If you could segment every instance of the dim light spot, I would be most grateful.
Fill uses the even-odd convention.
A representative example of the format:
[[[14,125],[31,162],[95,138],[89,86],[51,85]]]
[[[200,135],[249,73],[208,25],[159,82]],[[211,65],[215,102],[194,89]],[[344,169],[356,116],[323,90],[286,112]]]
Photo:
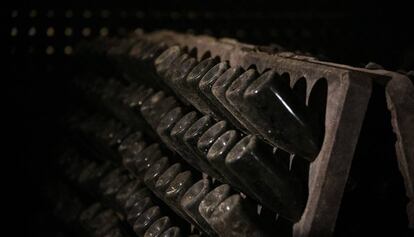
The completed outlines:
[[[65,36],[70,36],[74,33],[73,32],[72,28],[68,27],[66,28],[65,28],[64,32]]]
[[[49,55],[53,55],[55,51],[54,47],[52,46],[48,46],[46,49],[46,54]]]
[[[11,33],[10,33],[12,37],[16,37],[18,34],[18,29],[15,27],[14,26],[11,30]]]
[[[67,10],[65,13],[65,17],[68,18],[72,18],[73,16],[73,11],[71,10]]]
[[[13,10],[11,14],[12,19],[13,18],[16,18],[18,15],[18,11],[17,10]]]
[[[71,55],[73,52],[73,48],[70,46],[66,46],[64,49],[64,53],[67,55]]]
[[[145,17],[145,13],[142,11],[137,11],[136,13],[136,17],[139,18],[144,18]]]
[[[101,17],[104,18],[108,18],[110,14],[110,11],[108,10],[102,10],[101,13]]]
[[[54,17],[55,13],[53,10],[50,10],[48,11],[46,16],[49,18],[50,18]]]
[[[82,34],[85,38],[86,37],[90,36],[91,32],[91,29],[89,28],[85,28],[82,30]]]
[[[55,33],[55,31],[53,27],[48,27],[46,33],[48,37],[53,37]]]
[[[110,33],[109,32],[108,28],[104,27],[105,28],[101,28],[100,31],[100,35],[102,36],[106,36]]]
[[[35,27],[31,27],[28,32],[28,35],[31,36],[35,36],[36,32],[36,28]]]
[[[30,11],[29,15],[32,19],[33,18],[37,16],[37,10],[34,10],[34,9]]]
[[[126,18],[127,16],[127,12],[125,11],[121,11],[120,14],[121,19],[122,18]]]
[[[92,12],[88,10],[85,10],[83,13],[83,17],[86,18],[91,18],[92,16]]]

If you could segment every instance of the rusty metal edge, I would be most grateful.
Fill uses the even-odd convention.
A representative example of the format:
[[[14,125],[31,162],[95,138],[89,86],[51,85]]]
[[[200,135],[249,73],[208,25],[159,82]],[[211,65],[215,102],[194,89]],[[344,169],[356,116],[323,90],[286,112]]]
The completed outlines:
[[[409,228],[414,229],[414,86],[411,82],[408,77],[398,73],[380,70],[381,73],[391,76],[392,80],[386,85],[386,92],[387,106],[391,113],[391,122],[397,139],[395,145],[399,168],[404,180],[406,195],[409,200],[407,207],[408,225]]]

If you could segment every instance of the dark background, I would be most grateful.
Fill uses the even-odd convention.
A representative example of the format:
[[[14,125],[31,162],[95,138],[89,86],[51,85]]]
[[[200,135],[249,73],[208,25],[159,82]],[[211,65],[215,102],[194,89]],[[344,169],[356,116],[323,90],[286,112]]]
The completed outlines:
[[[9,6],[1,10],[2,31],[6,40],[4,55],[5,82],[6,108],[4,115],[9,121],[5,122],[8,153],[2,158],[7,162],[3,166],[6,170],[4,192],[6,196],[12,199],[10,219],[15,221],[19,224],[15,231],[22,232],[27,236],[56,236],[56,224],[50,213],[50,206],[42,197],[53,182],[55,172],[51,164],[57,153],[56,148],[63,137],[58,119],[67,111],[68,100],[66,83],[74,73],[71,69],[73,61],[71,51],[80,40],[91,39],[107,31],[107,37],[121,36],[138,28],[148,31],[167,29],[198,34],[208,34],[219,37],[232,37],[244,42],[263,45],[278,44],[290,50],[300,50],[330,61],[364,67],[369,62],[375,62],[390,70],[413,70],[414,41],[412,32],[413,11],[404,1],[322,1],[266,1],[262,0],[248,1],[166,1],[154,0],[145,2],[137,1],[53,1],[11,1]],[[54,34],[48,37],[47,30],[53,28]],[[72,29],[72,34],[65,34],[68,28]]]

